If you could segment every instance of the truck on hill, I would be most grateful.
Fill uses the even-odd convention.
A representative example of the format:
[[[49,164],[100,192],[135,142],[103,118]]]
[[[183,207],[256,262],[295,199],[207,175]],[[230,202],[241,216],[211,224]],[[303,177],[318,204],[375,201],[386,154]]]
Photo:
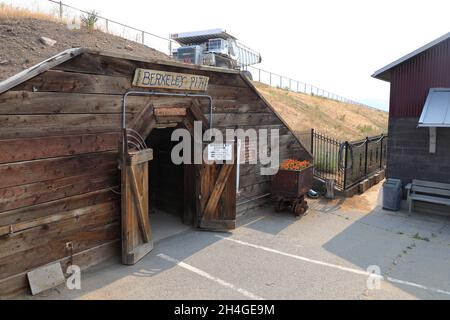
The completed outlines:
[[[257,52],[239,43],[236,38],[222,29],[207,30],[181,33],[171,34],[170,38],[179,44],[179,48],[173,50],[172,55],[179,61],[186,63],[219,67],[240,70],[244,70],[248,66],[260,63],[262,61],[260,53]],[[246,75],[251,78],[251,72],[245,71]]]

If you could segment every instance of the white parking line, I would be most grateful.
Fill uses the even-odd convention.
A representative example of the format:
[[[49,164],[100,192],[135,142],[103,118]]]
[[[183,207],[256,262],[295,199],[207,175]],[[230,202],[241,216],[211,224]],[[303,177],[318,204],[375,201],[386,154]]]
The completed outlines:
[[[216,235],[216,237],[239,244],[250,247],[277,254],[281,255],[306,262],[336,269],[352,273],[369,277],[374,277],[374,274],[363,270],[359,270],[321,261],[308,258],[292,254],[250,243],[234,239],[228,238],[222,236]],[[432,292],[448,295],[450,296],[450,291],[446,291],[441,289],[438,289],[407,281],[397,279],[390,277],[385,277],[380,275],[379,278],[388,282],[396,283],[418,288]]]
[[[260,221],[264,219],[265,219],[264,215],[263,217],[261,217],[257,219],[251,221],[239,227],[246,227],[250,225]]]
[[[183,268],[203,277],[213,281],[227,288],[231,289],[240,293],[246,297],[250,299],[259,300],[264,300],[263,298],[256,295],[244,289],[234,286],[234,285],[212,275],[204,271],[171,257],[164,254],[158,254],[157,256],[165,260],[173,263]]]

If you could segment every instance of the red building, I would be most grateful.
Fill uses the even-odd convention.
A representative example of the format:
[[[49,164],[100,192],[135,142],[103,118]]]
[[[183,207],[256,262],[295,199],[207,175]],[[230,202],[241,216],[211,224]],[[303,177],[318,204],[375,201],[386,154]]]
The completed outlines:
[[[387,177],[401,179],[404,186],[414,179],[445,183],[450,183],[450,32],[443,36],[379,70],[374,73],[373,77],[391,83],[390,101],[389,134],[387,171]]]

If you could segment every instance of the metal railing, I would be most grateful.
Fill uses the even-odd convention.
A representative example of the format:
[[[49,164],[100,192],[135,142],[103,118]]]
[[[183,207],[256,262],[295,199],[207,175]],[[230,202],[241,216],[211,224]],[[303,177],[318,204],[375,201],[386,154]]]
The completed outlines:
[[[98,20],[95,25],[95,28],[103,32],[119,36],[128,40],[140,43],[164,53],[168,55],[172,55],[172,50],[180,46],[179,44],[172,40],[132,26],[98,15],[97,16]],[[57,16],[61,20],[66,22],[69,26],[80,27],[81,23],[80,16],[89,14],[89,12],[66,4],[61,1],[47,0],[51,3],[58,6],[56,10],[51,10],[49,13]]]
[[[340,141],[323,134],[316,132],[313,128],[310,131],[296,132],[296,135],[305,147],[310,151],[314,158],[314,175],[318,178],[324,180],[334,180],[337,188],[342,190],[346,190],[352,187],[376,173],[386,168],[387,150],[387,144],[388,136],[383,134],[378,136],[368,137],[362,140],[356,141]]]
[[[310,84],[297,80],[275,73],[252,66],[249,66],[244,69],[248,71],[252,74],[253,80],[278,88],[287,90],[298,93],[302,93],[325,98],[345,103],[353,104],[372,108],[371,107],[351,99],[349,99],[334,93]]]
[[[147,46],[171,56],[173,50],[181,46],[176,42],[168,38],[131,26],[125,24],[99,15],[97,15],[98,20],[95,25],[95,28],[104,32],[118,36]],[[368,107],[367,105],[358,102],[310,84],[297,80],[269,71],[252,66],[243,66],[242,69],[249,71],[252,75],[254,80],[276,87],[288,90],[293,92],[302,93],[334,100]],[[45,3],[55,5],[45,12],[66,23],[69,27],[80,28],[82,24],[80,19],[82,15],[88,15],[88,11],[77,8],[56,0],[36,1],[40,12],[43,8],[42,4]],[[25,6],[24,0],[11,0],[10,2]],[[239,43],[243,48],[243,45]]]

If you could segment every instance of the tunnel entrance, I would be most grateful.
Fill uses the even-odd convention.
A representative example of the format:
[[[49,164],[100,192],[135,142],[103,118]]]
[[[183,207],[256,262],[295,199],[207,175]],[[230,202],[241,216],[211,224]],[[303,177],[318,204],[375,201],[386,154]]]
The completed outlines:
[[[208,121],[202,114],[197,104],[193,103],[189,108],[159,107],[154,109],[150,104],[148,112],[143,115],[144,119],[139,118],[136,124],[142,129],[124,129],[122,141],[127,141],[121,147],[122,221],[122,259],[124,264],[133,265],[152,250],[154,242],[176,235],[192,227],[196,227],[209,230],[222,231],[234,229],[236,225],[236,176],[237,172],[236,159],[236,141],[218,142],[193,141],[196,128],[201,129],[201,137],[209,126]],[[192,151],[197,150],[202,154],[199,163],[193,163],[194,153],[190,154],[191,160],[184,164],[176,165],[172,160],[172,149],[182,141],[171,141],[172,133],[179,128],[187,129],[189,134],[183,136],[182,144],[189,136]],[[194,120],[200,122],[200,127],[195,126]]]
[[[153,235],[155,241],[172,236],[193,226],[193,222],[186,217],[185,202],[185,175],[189,171],[185,169],[186,165],[177,165],[172,162],[171,157],[172,148],[179,142],[171,140],[172,132],[177,128],[169,128],[153,129],[146,141],[147,146],[153,150],[153,159],[149,164],[149,174],[148,178],[149,182],[149,212]],[[195,190],[187,190],[190,193]]]

